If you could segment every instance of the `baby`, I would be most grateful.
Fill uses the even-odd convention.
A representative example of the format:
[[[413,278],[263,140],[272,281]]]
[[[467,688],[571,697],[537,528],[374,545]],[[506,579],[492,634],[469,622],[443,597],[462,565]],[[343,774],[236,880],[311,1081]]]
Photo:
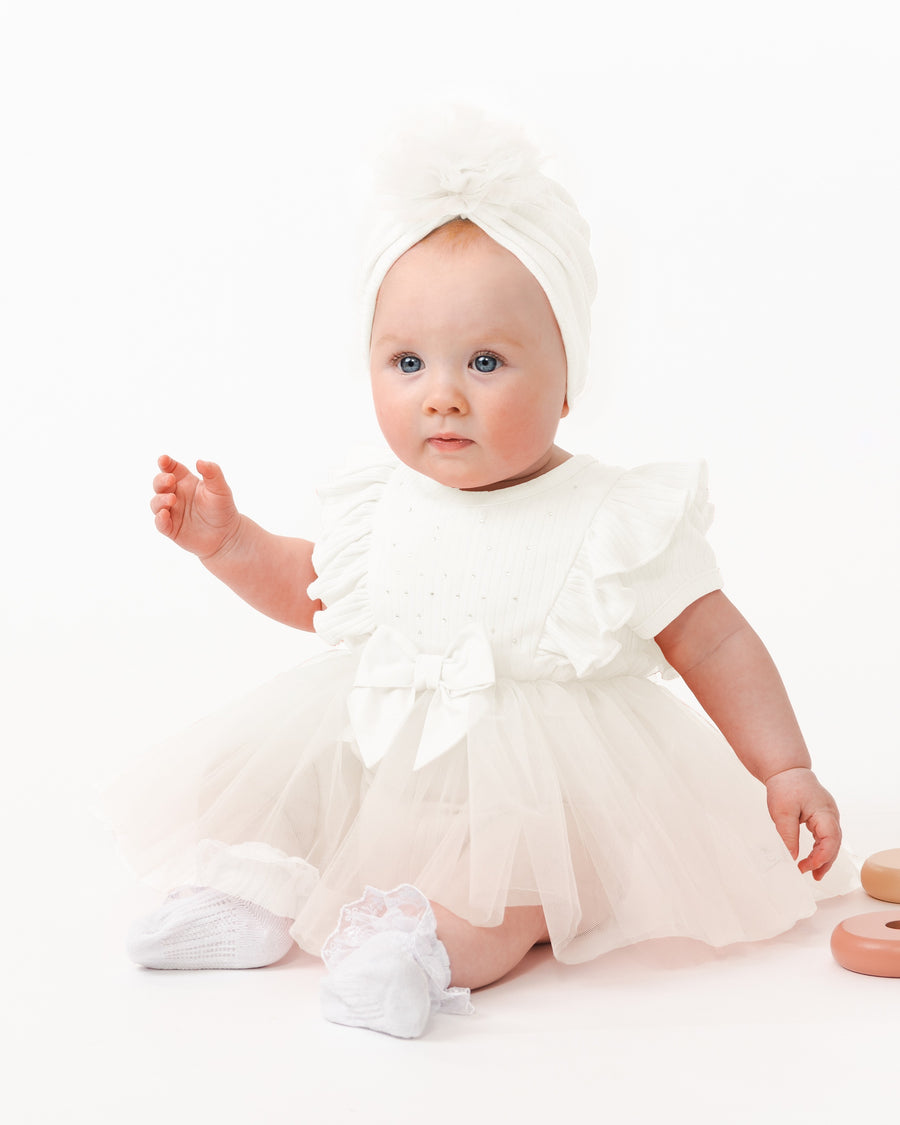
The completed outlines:
[[[294,941],[327,963],[322,1002],[328,1019],[408,1037],[422,1034],[433,1010],[469,1011],[468,992],[504,977],[536,943],[550,942],[558,960],[580,962],[619,946],[659,936],[691,936],[715,945],[773,936],[815,910],[813,889],[839,860],[841,834],[836,804],[819,782],[778,672],[759,638],[726,596],[705,534],[711,518],[703,465],[661,464],[625,471],[561,449],[556,431],[584,384],[594,275],[584,220],[523,139],[471,118],[410,150],[386,189],[363,301],[374,411],[390,452],[361,458],[321,489],[325,522],[318,543],[271,535],[239,512],[219,466],[200,460],[196,474],[168,456],[160,458],[152,505],[157,527],[255,608],[287,625],[318,632],[332,648],[179,742],[121,784],[113,802],[126,845],[141,869],[163,882],[187,870],[193,887],[176,893],[131,935],[131,956],[148,967],[253,967],[279,960]],[[679,673],[715,726],[654,680]],[[169,822],[151,787],[160,774],[180,793]],[[826,881],[832,894],[850,887],[854,874],[842,856]],[[813,847],[800,858],[802,825],[812,833]]]

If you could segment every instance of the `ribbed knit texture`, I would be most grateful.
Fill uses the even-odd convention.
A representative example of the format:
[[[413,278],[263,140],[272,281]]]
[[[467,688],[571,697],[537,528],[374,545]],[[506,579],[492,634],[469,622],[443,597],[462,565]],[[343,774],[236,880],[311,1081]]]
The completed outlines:
[[[133,961],[148,968],[185,970],[258,968],[275,963],[285,955],[293,944],[289,934],[292,919],[279,917],[257,905],[208,888],[183,888],[171,893],[160,908],[136,922],[129,933],[127,951]]]

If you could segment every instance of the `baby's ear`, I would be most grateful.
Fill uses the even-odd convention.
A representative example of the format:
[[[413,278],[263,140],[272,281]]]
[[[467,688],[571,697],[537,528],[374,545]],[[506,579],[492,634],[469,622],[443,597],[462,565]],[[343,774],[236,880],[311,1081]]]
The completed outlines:
[[[567,396],[565,396],[563,404],[561,414],[561,419],[567,417],[569,410],[569,406]]]

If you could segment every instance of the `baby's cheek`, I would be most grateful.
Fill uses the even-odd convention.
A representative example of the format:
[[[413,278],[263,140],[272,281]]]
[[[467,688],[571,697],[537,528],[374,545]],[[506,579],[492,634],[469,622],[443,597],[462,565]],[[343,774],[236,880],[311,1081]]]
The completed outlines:
[[[544,401],[525,405],[520,402],[510,404],[506,410],[499,412],[496,421],[498,439],[510,448],[522,453],[531,454],[541,451],[554,441],[559,419],[555,412]]]
[[[495,413],[491,421],[491,435],[495,448],[504,456],[515,456],[532,442],[531,427],[527,418],[523,418],[513,406]]]

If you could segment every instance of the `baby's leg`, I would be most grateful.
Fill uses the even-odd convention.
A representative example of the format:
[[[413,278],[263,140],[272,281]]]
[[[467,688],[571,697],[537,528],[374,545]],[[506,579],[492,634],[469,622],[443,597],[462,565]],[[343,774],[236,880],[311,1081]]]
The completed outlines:
[[[437,935],[446,947],[450,962],[451,974],[451,985],[476,989],[499,980],[518,964],[535,944],[550,941],[542,908],[538,906],[513,907],[506,910],[503,922],[496,927],[476,927],[435,902],[431,904],[437,921]]]
[[[328,971],[322,985],[322,1013],[333,1022],[367,1028],[406,1038],[422,1034],[433,1011],[464,1013],[473,1010],[468,1000],[469,989],[482,987],[501,978],[515,966],[536,943],[549,940],[541,907],[509,907],[500,926],[476,927],[440,905],[431,903],[417,888],[404,884],[387,893],[368,886],[363,897],[343,907],[338,926],[321,951]]]

